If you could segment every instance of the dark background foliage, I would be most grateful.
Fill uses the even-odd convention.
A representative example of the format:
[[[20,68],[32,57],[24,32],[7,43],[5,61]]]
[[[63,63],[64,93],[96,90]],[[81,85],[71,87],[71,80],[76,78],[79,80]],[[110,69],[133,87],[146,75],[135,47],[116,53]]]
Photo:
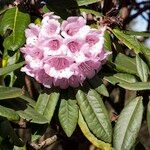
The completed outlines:
[[[107,142],[113,147],[119,150],[117,140],[121,139],[118,134],[124,131],[123,127],[127,125],[126,122],[131,122],[126,130],[129,136],[123,138],[128,138],[133,136],[133,140],[128,140],[127,145],[131,147],[126,149],[145,150],[150,150],[150,136],[148,130],[150,130],[150,98],[149,94],[150,86],[150,73],[149,69],[150,65],[150,35],[150,0],[104,0],[100,1],[88,0],[47,0],[43,1],[39,0],[0,0],[0,68],[0,149],[5,150],[30,150],[34,149],[51,150],[95,150],[99,148],[109,150]],[[54,89],[47,89],[25,74],[20,72],[20,68],[24,65],[23,59],[18,48],[22,47],[25,41],[24,34],[25,27],[31,22],[39,23],[44,13],[49,11],[53,11],[63,19],[65,19],[69,16],[82,14],[86,12],[88,24],[94,28],[98,24],[107,25],[107,31],[105,34],[105,49],[113,52],[100,72],[91,80],[87,80],[84,86],[74,90],[70,88],[66,90]],[[88,120],[88,111],[92,114],[96,115],[95,110],[89,109],[84,113],[84,107],[93,106],[92,102],[87,100],[89,96],[94,96],[94,102],[101,100],[100,109],[104,111],[103,115],[107,118],[104,109],[107,109],[113,130],[113,141],[109,142],[101,139],[97,137],[90,126]],[[4,32],[4,28],[11,22],[4,22],[4,18],[9,18],[9,10],[12,15],[17,8],[21,17],[17,19],[22,23],[17,24],[19,33],[15,32],[16,41],[11,43],[9,37],[12,33],[11,27]],[[74,112],[71,112],[75,119],[70,121],[67,113],[61,114],[60,110],[66,109],[63,105],[72,106]],[[90,135],[87,135],[82,129],[81,122],[85,123],[84,130],[87,126]],[[139,27],[137,32],[135,27],[142,21],[145,23]],[[129,103],[134,110],[133,112],[129,109],[127,103]],[[126,119],[133,113],[133,117],[130,121]],[[69,121],[74,123],[75,127],[69,126]],[[85,100],[88,104],[86,106],[81,102]],[[101,146],[96,146],[97,139]],[[65,118],[67,123],[60,122]],[[122,143],[122,149],[126,146]],[[95,123],[93,119],[89,122]],[[87,91],[85,87],[89,87]],[[97,93],[102,96],[97,96]],[[106,123],[109,123],[106,118]],[[81,98],[82,96],[87,98]]]

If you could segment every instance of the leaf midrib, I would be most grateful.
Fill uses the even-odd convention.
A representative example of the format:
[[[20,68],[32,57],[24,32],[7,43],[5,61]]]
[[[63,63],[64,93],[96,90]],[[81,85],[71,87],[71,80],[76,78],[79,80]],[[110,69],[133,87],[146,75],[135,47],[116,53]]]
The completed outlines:
[[[13,30],[13,34],[12,32],[13,36],[13,44],[15,41],[15,36],[14,32],[15,34],[16,24],[18,13],[18,7],[16,7],[16,9],[14,19]]]

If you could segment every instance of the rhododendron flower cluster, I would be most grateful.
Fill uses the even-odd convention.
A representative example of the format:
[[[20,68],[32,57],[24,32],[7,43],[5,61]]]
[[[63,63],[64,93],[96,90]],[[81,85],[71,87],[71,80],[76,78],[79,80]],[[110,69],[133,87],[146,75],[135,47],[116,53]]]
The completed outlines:
[[[104,32],[105,28],[95,29],[91,28],[90,26],[86,25],[86,19],[82,17],[70,17],[66,20],[61,23],[59,21],[60,18],[52,13],[48,13],[44,15],[40,25],[36,25],[32,23],[30,24],[28,29],[25,30],[26,40],[25,47],[21,48],[21,51],[24,55],[25,60],[26,64],[21,70],[30,76],[35,78],[38,82],[43,84],[44,86],[49,88],[53,86],[57,86],[63,89],[67,88],[69,86],[74,87],[78,87],[87,78],[92,78],[98,70],[99,71],[102,65],[105,61],[108,54],[104,51],[103,47],[104,39]]]

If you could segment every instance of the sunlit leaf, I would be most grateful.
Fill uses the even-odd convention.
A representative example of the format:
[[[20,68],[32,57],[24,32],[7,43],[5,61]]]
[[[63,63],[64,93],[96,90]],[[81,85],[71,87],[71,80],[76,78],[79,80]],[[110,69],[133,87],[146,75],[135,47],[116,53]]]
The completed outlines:
[[[128,48],[133,49],[136,54],[141,53],[143,53],[149,63],[150,66],[150,49],[146,47],[143,43],[140,43],[134,35],[130,35],[126,34],[122,31],[117,29],[116,29],[112,30],[112,31],[117,38],[125,44]]]
[[[71,136],[75,129],[78,121],[78,108],[77,103],[76,101],[71,99],[67,100],[65,99],[61,99],[59,110],[59,111],[58,115],[60,123],[63,129],[69,138]]]
[[[23,66],[25,62],[21,62],[16,64],[15,64],[7,66],[8,67],[0,68],[0,75],[4,75],[9,73]]]
[[[92,4],[100,1],[98,0],[77,0],[78,6],[80,6]]]
[[[0,89],[0,100],[14,98],[18,97],[22,95],[22,90],[18,88],[12,87],[5,87],[1,86]]]
[[[147,82],[148,78],[149,69],[146,63],[141,59],[139,55],[136,55],[136,60],[137,70],[140,78],[143,82]]]
[[[49,120],[48,120],[42,115],[34,110],[32,107],[28,106],[28,108],[23,111],[22,110],[18,111],[17,112],[20,117],[30,122],[37,123],[38,124],[42,124],[49,123]]]
[[[122,74],[118,76],[118,74],[114,74],[116,75],[109,76],[105,76],[104,79],[111,83],[111,84],[116,85],[116,84],[121,87],[125,89],[137,91],[146,90],[150,90],[150,82],[136,82],[136,78],[133,76],[129,74]]]
[[[92,134],[87,125],[80,111],[79,112],[79,116],[78,123],[81,130],[86,138],[94,145],[98,148],[100,148],[102,150],[112,150],[112,149],[111,145],[102,141],[98,139]]]
[[[116,29],[113,30],[114,35],[128,47],[131,49],[132,49],[136,52],[134,53],[138,53],[141,52],[141,46],[137,39],[136,38],[136,37],[125,34],[124,33],[123,31]]]
[[[77,95],[76,93],[76,98],[80,109],[83,116],[89,128],[93,133],[95,136],[104,141],[110,143],[111,141],[112,133],[112,129],[110,121],[108,116],[108,112],[107,111],[99,94],[94,90],[89,90],[89,93],[88,91],[87,96],[82,90],[78,90]]]
[[[115,126],[113,138],[113,145],[115,149],[116,150],[122,150],[126,149],[130,150],[134,144],[138,135],[138,131],[139,132],[142,120],[143,112],[144,110],[142,102],[142,97],[138,97],[129,102],[122,111],[119,117]]]
[[[146,37],[150,37],[150,32],[146,32],[142,31],[144,32],[132,31],[127,30],[122,32],[126,33],[125,34],[139,36]]]
[[[81,8],[80,7],[80,11],[83,13],[84,12],[87,14],[92,14],[99,17],[99,16],[103,16],[102,15],[101,13],[91,9]]]
[[[48,121],[49,119],[49,123],[50,122],[54,113],[55,109],[56,106],[59,99],[59,97],[60,93],[58,91],[54,91],[49,94],[49,95],[45,93],[39,95],[39,97],[35,107],[35,110],[41,114],[46,118],[47,118]]]
[[[18,120],[19,120],[20,117],[18,115],[15,111],[9,108],[4,107],[0,105],[0,116],[5,117],[9,120],[13,121]]]
[[[137,74],[136,64],[136,60],[133,58],[131,58],[123,54],[119,53],[116,58],[115,61],[115,65],[117,70],[119,71],[128,73],[133,74]],[[128,63],[128,67],[127,65]]]

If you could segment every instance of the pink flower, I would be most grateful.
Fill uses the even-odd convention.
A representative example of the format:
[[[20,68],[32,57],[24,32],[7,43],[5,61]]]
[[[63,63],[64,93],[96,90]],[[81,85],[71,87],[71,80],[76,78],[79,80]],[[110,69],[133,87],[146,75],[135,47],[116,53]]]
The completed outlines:
[[[45,87],[50,88],[53,86],[60,87],[61,89],[65,89],[69,87],[69,86],[73,87],[77,87],[81,85],[86,78],[92,78],[101,68],[101,67],[106,61],[107,56],[111,53],[105,53],[103,46],[104,42],[104,34],[105,28],[95,29],[90,28],[90,26],[86,25],[86,19],[82,17],[70,17],[66,20],[62,22],[62,24],[59,23],[59,16],[54,15],[54,13],[48,13],[43,15],[42,24],[38,26],[34,24],[30,24],[28,30],[27,28],[25,32],[26,36],[26,43],[25,47],[21,48],[21,51],[24,55],[25,60],[26,64],[21,70],[30,76],[34,78],[40,83],[44,85]]]

